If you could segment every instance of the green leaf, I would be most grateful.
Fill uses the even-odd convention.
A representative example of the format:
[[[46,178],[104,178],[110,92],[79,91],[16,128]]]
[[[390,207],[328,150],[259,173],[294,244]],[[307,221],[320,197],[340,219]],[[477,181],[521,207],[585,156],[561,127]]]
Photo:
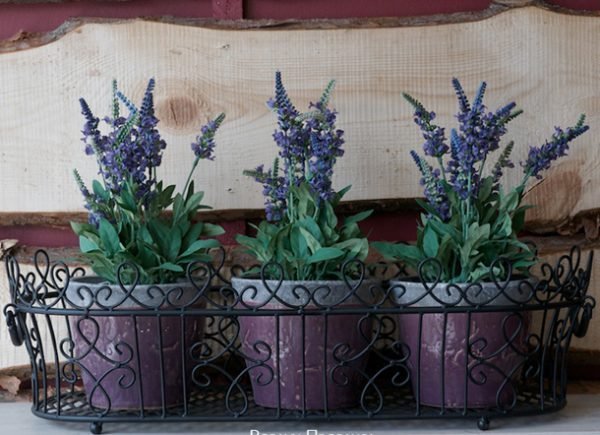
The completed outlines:
[[[178,221],[185,215],[185,211],[184,200],[181,194],[177,194],[174,199],[173,204],[173,217],[172,224],[173,226],[177,225]]]
[[[427,225],[432,227],[436,231],[438,235],[442,236],[447,234],[458,244],[462,243],[463,237],[460,231],[456,229],[453,225],[449,223],[445,223],[436,218],[428,219]]]
[[[336,203],[338,203],[352,187],[353,186],[349,185],[337,192],[336,197]]]
[[[189,228],[189,229],[185,234],[183,238],[182,245],[182,249],[186,249],[194,242],[199,239],[204,232],[204,222],[197,222]]]
[[[95,227],[91,225],[86,223],[70,222],[70,225],[72,229],[75,234],[80,235],[84,233],[84,232],[88,232],[90,231],[95,232],[96,228]]]
[[[307,217],[298,221],[297,224],[301,227],[307,230],[320,244],[324,243],[325,239],[320,227],[315,220],[311,217]]]
[[[374,210],[366,210],[349,217],[346,217],[344,221],[343,226],[345,226],[360,222],[367,218],[372,214]]]
[[[307,258],[307,264],[312,264],[332,260],[344,256],[344,251],[340,249],[331,247],[325,247],[317,250],[314,254]]]
[[[109,221],[105,219],[101,219],[99,225],[99,234],[104,248],[108,257],[111,257],[121,250],[121,244],[119,239],[119,235],[113,226]]]
[[[417,263],[425,259],[425,257],[421,251],[417,246],[400,243],[380,242],[375,242],[371,244],[376,250],[386,258],[394,260],[399,260],[413,263]]]
[[[266,250],[264,245],[260,241],[255,238],[243,235],[238,234],[235,238],[237,243],[247,248],[249,253],[253,255],[261,262],[268,262],[270,259],[268,255],[266,255]]]
[[[505,238],[510,236],[513,232],[512,225],[512,220],[510,216],[506,213],[502,213],[497,220],[494,225],[495,229],[494,231],[497,236],[501,238]]]
[[[170,259],[169,254],[171,247],[170,231],[170,227],[166,225],[159,219],[154,219],[149,221],[147,225],[150,233],[152,237],[153,241],[157,246],[160,254],[164,257]]]
[[[204,229],[202,233],[203,236],[210,237],[215,237],[226,233],[222,226],[210,223],[204,223]]]
[[[92,186],[93,192],[105,202],[109,200],[110,198],[110,194],[104,188],[101,183],[97,180],[93,180],[92,182]]]
[[[296,258],[305,259],[309,255],[308,248],[306,241],[301,232],[299,227],[295,226],[291,228],[290,235],[290,246],[293,253]]]
[[[194,242],[190,245],[188,249],[181,254],[180,257],[185,257],[195,253],[201,250],[205,250],[218,247],[221,245],[217,240],[211,239],[204,239],[202,240],[198,240]]]
[[[517,234],[524,229],[525,223],[526,211],[534,206],[526,205],[527,206],[522,206],[518,208],[514,211],[512,220],[513,222],[513,229]]]
[[[188,214],[192,212],[195,212],[199,206],[204,196],[204,192],[197,192],[193,194],[185,201],[185,214]]]
[[[520,192],[516,189],[512,189],[507,196],[501,198],[501,202],[500,209],[510,213],[514,211],[519,205],[520,201]]]
[[[485,203],[488,199],[493,189],[494,184],[494,180],[492,176],[488,176],[483,179],[480,184],[478,198],[479,203]]]
[[[168,249],[166,253],[165,257],[171,261],[174,261],[177,257],[181,248],[182,240],[182,236],[181,232],[178,227],[174,227],[169,231],[168,236],[169,240]]]
[[[126,182],[123,188],[117,197],[117,201],[120,206],[125,209],[133,213],[137,213],[138,209],[136,201],[129,182]]]
[[[368,244],[368,240],[365,238],[352,238],[336,243],[331,247],[342,249],[346,254],[344,259],[350,259],[357,258],[362,260],[365,259],[368,254],[369,245]]]
[[[84,236],[80,236],[79,239],[79,246],[82,253],[87,253],[91,252],[100,251],[100,247],[93,241]]]
[[[158,266],[158,267],[152,269],[157,270],[166,270],[181,273],[185,272],[184,271],[183,267],[173,263],[167,262],[168,263],[163,263]]]
[[[301,227],[299,229],[305,241],[310,253],[314,254],[322,248],[321,244],[310,232],[305,229]]]
[[[426,257],[433,258],[437,256],[439,248],[439,241],[437,236],[435,232],[432,227],[426,226],[424,230],[423,243],[423,250]]]

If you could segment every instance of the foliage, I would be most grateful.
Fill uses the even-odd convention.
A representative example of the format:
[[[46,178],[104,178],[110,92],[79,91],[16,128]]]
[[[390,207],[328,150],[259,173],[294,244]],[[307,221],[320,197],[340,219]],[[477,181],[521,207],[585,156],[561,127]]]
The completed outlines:
[[[500,148],[500,140],[507,130],[506,125],[523,111],[515,109],[515,103],[510,103],[493,112],[488,112],[483,102],[486,86],[483,81],[471,105],[458,79],[454,79],[453,83],[459,103],[458,130],[453,129],[448,143],[443,128],[434,124],[435,113],[427,111],[419,101],[404,93],[405,99],[415,108],[414,121],[421,129],[425,141],[423,145],[424,154],[437,161],[437,169],[415,152],[410,151],[422,175],[421,183],[424,187],[425,201],[418,201],[425,212],[421,216],[416,245],[377,242],[372,245],[388,259],[401,260],[416,270],[420,264],[427,265],[422,271],[425,279],[433,280],[439,277],[443,282],[460,283],[472,283],[494,278],[505,278],[508,272],[506,262],[495,262],[499,257],[508,261],[514,274],[528,275],[528,268],[536,263],[536,254],[532,247],[518,240],[518,234],[523,228],[527,206],[522,204],[526,184],[531,177],[541,178],[540,172],[550,167],[551,162],[566,154],[570,142],[589,129],[582,114],[576,125],[565,130],[557,127],[551,139],[539,147],[531,147],[526,161],[521,162],[525,175],[516,187],[505,191],[500,182],[505,168],[514,167],[509,158],[514,145],[512,141],[506,145],[489,174],[484,172],[489,155]],[[428,258],[436,258],[441,266],[439,271],[431,262],[421,263]]]
[[[109,129],[105,135],[99,130],[100,120],[94,116],[85,100],[81,99],[82,112],[86,120],[83,131],[87,155],[95,155],[102,181],[93,180],[91,193],[75,169],[74,173],[76,181],[84,197],[86,207],[89,211],[89,223],[70,223],[78,238],[83,258],[97,274],[111,283],[117,283],[118,266],[126,262],[135,267],[125,269],[120,278],[127,283],[135,279],[134,268],[140,273],[139,282],[145,284],[174,282],[185,276],[187,267],[193,262],[210,260],[207,250],[220,246],[218,241],[200,237],[214,237],[224,232],[221,226],[194,221],[198,210],[210,208],[201,204],[203,193],[194,191],[194,184],[191,177],[201,159],[213,159],[214,135],[224,118],[222,114],[202,128],[201,133],[191,147],[195,156],[183,193],[175,193],[176,185],[164,186],[162,181],[157,180],[156,169],[162,162],[162,151],[167,147],[156,128],[159,120],[155,117],[153,96],[154,80],[151,78],[139,109],[124,96],[113,81],[112,117],[102,119]],[[129,111],[127,118],[120,115],[120,101]],[[164,213],[172,206],[172,214]]]
[[[279,129],[274,132],[273,137],[279,148],[279,155],[271,169],[265,171],[263,165],[244,173],[262,184],[265,198],[266,219],[256,226],[257,237],[238,235],[237,240],[252,255],[264,265],[276,263],[282,268],[270,267],[265,268],[268,277],[279,278],[283,272],[283,280],[316,280],[341,278],[343,265],[346,261],[354,259],[364,260],[368,253],[368,242],[358,227],[358,223],[370,215],[370,210],[347,218],[339,225],[334,209],[350,187],[336,193],[332,188],[333,168],[338,158],[343,155],[343,131],[335,128],[337,111],[327,108],[334,85],[332,80],[317,103],[311,103],[308,112],[300,113],[291,102],[281,80],[281,74],[276,72],[275,98],[266,103],[277,113]],[[279,167],[283,160],[283,170]],[[345,273],[353,271],[350,267]]]

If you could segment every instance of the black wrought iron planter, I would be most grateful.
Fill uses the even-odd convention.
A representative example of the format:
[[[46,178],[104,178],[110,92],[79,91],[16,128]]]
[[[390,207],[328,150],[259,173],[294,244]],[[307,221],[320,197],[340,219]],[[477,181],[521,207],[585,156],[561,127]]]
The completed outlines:
[[[106,286],[94,292],[84,283],[74,290],[70,282],[84,271],[69,268],[63,263],[50,263],[47,253],[37,251],[33,270],[25,273],[13,257],[6,261],[13,301],[3,309],[14,345],[25,345],[31,358],[34,414],[48,419],[89,422],[92,433],[100,433],[104,422],[129,422],[321,420],[468,418],[476,420],[480,429],[488,429],[490,419],[555,412],[566,405],[566,357],[572,337],[585,335],[595,302],[587,293],[592,258],[583,259],[579,249],[575,248],[554,266],[542,265],[538,281],[521,281],[516,294],[508,294],[505,282],[497,282],[494,298],[507,297],[513,303],[495,305],[480,298],[481,286],[452,289],[459,298],[440,298],[440,286],[428,286],[425,296],[439,299],[437,306],[420,306],[421,297],[405,301],[403,285],[368,281],[365,277],[343,280],[348,290],[340,300],[327,285],[298,285],[284,297],[281,283],[264,283],[268,297],[259,301],[256,282],[236,291],[211,264],[198,264],[189,270],[189,284],[196,292],[188,298],[180,286],[143,288],[133,285]],[[446,381],[450,351],[464,373],[461,403],[449,402]],[[503,333],[501,343],[476,334],[476,318],[487,314],[497,317]],[[259,318],[271,318],[273,335],[270,339],[240,332],[240,325]],[[494,404],[473,406],[469,396],[494,378]],[[424,403],[422,383],[432,372],[439,378],[438,404]],[[445,329],[440,342],[426,343],[431,316],[436,316]],[[327,391],[343,392],[345,388],[357,388],[354,403],[335,403]],[[258,406],[253,391],[257,387],[270,387],[273,405]],[[417,330],[409,337],[397,329],[404,315],[416,319]],[[424,349],[433,347],[440,357],[435,368],[423,368]],[[294,375],[288,377],[290,346],[284,340],[292,340],[298,366]],[[463,335],[462,348],[451,350],[451,334]],[[341,317],[349,338],[333,330]],[[320,380],[318,400],[306,393]],[[295,382],[292,401],[285,399],[289,382]],[[465,330],[445,333],[450,323],[460,317],[454,326]],[[509,366],[497,362],[509,352]],[[148,376],[150,366],[158,368],[158,375]],[[295,329],[299,335],[289,339],[288,330]]]

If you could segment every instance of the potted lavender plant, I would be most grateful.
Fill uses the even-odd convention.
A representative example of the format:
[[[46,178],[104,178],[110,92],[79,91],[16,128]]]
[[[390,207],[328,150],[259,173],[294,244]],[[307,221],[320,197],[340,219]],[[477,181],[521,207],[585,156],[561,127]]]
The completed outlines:
[[[368,316],[354,315],[299,315],[297,311],[322,310],[328,307],[348,307],[368,303],[370,299],[369,282],[364,279],[357,261],[366,259],[369,243],[356,224],[370,215],[370,210],[347,218],[339,225],[334,209],[349,188],[337,192],[332,189],[333,168],[338,158],[343,155],[343,132],[335,127],[336,111],[329,108],[328,103],[334,83],[330,82],[319,101],[311,105],[308,113],[301,114],[291,102],[277,72],[274,98],[267,103],[277,115],[279,127],[273,136],[279,148],[279,155],[271,169],[266,171],[262,165],[252,171],[244,172],[262,184],[265,197],[266,217],[256,228],[256,237],[237,235],[237,241],[263,265],[250,271],[248,276],[233,278],[232,284],[239,296],[239,305],[245,310],[277,310],[281,315],[239,316],[241,342],[252,384],[255,402],[260,406],[288,409],[332,409],[356,405],[359,400],[371,326]]]
[[[195,155],[186,184],[181,192],[175,194],[176,186],[165,186],[156,176],[166,144],[157,129],[158,120],[155,115],[153,93],[155,81],[151,78],[139,109],[113,85],[112,115],[103,119],[107,132],[101,132],[101,120],[95,117],[84,99],[79,100],[86,121],[83,129],[86,154],[94,156],[98,164],[101,181],[93,180],[91,192],[75,169],[75,178],[89,212],[89,223],[72,223],[73,230],[78,235],[82,260],[89,265],[96,275],[71,280],[66,293],[68,303],[74,307],[93,310],[86,317],[70,317],[75,363],[79,366],[90,405],[95,408],[112,409],[152,408],[168,406],[185,400],[182,385],[182,338],[189,344],[201,338],[204,320],[199,317],[187,318],[182,326],[180,318],[172,317],[118,315],[118,310],[140,310],[183,309],[188,306],[203,305],[202,292],[208,281],[206,276],[194,280],[193,268],[197,263],[210,260],[207,250],[220,246],[217,240],[209,238],[224,233],[220,226],[195,220],[198,210],[209,207],[201,205],[203,192],[195,192],[192,176],[201,159],[213,160],[214,135],[224,118],[223,113],[203,127],[192,148]],[[114,316],[94,315],[94,309],[116,311]],[[120,102],[125,105],[129,113],[122,116]],[[171,206],[172,214],[164,214]]]
[[[494,306],[505,308],[504,312],[466,313],[450,314],[439,309],[437,314],[403,314],[399,316],[399,328],[402,339],[410,349],[408,361],[416,396],[425,405],[452,407],[501,407],[513,402],[516,392],[513,382],[524,360],[529,319],[524,315],[505,309],[525,303],[534,297],[535,283],[530,277],[529,268],[537,263],[535,248],[518,240],[528,206],[522,204],[526,184],[532,177],[541,178],[541,172],[549,168],[552,162],[567,153],[570,142],[588,130],[583,114],[575,126],[564,130],[557,127],[551,139],[539,147],[531,147],[527,159],[521,163],[525,175],[516,187],[505,190],[500,181],[505,169],[514,166],[510,160],[513,142],[508,143],[500,153],[491,171],[486,172],[486,163],[491,162],[491,154],[500,148],[500,140],[507,130],[507,124],[521,113],[512,102],[494,112],[488,111],[483,103],[486,83],[481,84],[471,105],[458,79],[453,79],[453,85],[459,102],[458,129],[452,129],[448,142],[444,129],[434,123],[436,113],[427,111],[420,102],[408,95],[403,95],[414,108],[414,119],[424,135],[424,154],[437,162],[437,169],[415,152],[410,152],[421,173],[426,201],[418,201],[423,209],[416,245],[379,242],[372,245],[388,259],[401,260],[419,274],[416,278],[390,282],[396,304],[413,307]]]

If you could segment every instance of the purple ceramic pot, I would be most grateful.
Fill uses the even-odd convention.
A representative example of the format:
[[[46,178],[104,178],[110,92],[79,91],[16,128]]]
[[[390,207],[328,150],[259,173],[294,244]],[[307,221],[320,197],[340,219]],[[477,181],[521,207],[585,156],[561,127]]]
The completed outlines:
[[[372,320],[368,315],[352,314],[317,314],[305,314],[303,319],[294,307],[304,306],[308,310],[321,306],[352,307],[363,307],[364,303],[355,296],[345,299],[351,289],[342,281],[266,281],[268,290],[261,280],[233,278],[232,285],[241,296],[240,307],[259,307],[263,310],[278,310],[280,315],[248,316],[239,316],[241,349],[244,354],[253,389],[254,400],[257,405],[271,408],[316,410],[333,409],[356,406],[360,401],[361,392],[367,380],[364,370],[366,366],[372,329]],[[370,288],[374,282],[363,282],[353,293],[367,303],[371,303]],[[280,301],[271,296],[275,292]]]
[[[197,316],[192,317],[115,315],[94,315],[93,310],[88,317],[70,316],[69,321],[73,343],[73,354],[80,371],[88,401],[92,407],[104,410],[127,410],[153,409],[178,405],[185,401],[191,386],[191,371],[193,363],[187,349],[201,340],[205,322],[203,317]],[[119,285],[109,285],[99,277],[84,277],[71,280],[66,295],[69,303],[75,308],[105,309],[112,306],[115,311],[169,308],[173,309],[193,303],[194,307],[201,308],[204,304],[193,301],[199,291],[188,283],[136,286],[128,297]]]
[[[510,307],[529,300],[534,289],[534,283],[526,281],[512,281],[501,291],[493,282],[470,286],[461,284],[453,285],[439,284],[429,291],[422,283],[414,281],[392,281],[390,284],[395,303],[415,307],[439,307],[441,303],[460,306],[482,305],[499,307],[502,311],[470,314],[460,313],[401,314],[397,317],[400,340],[407,345],[409,354],[407,361],[414,393],[422,405],[451,408],[465,408],[511,407],[518,390],[518,379],[526,356],[530,314],[526,312],[511,311]]]

